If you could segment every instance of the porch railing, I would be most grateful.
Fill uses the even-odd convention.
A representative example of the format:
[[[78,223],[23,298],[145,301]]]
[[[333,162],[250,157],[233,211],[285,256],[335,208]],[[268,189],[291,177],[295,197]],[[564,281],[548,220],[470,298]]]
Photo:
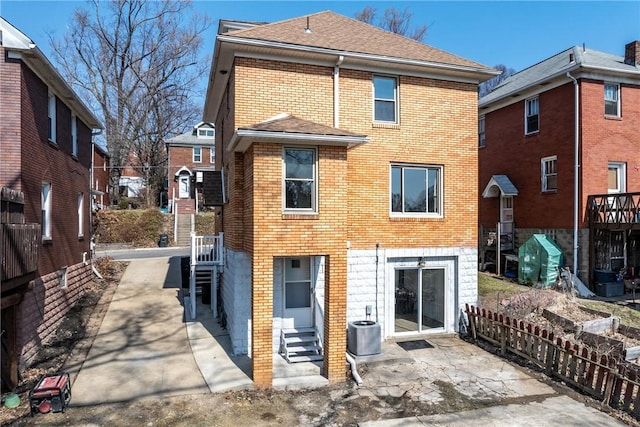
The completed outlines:
[[[0,229],[1,261],[0,280],[3,281],[22,276],[37,270],[38,266],[38,255],[41,236],[41,228],[40,224],[28,223],[24,224],[1,224]]]
[[[223,242],[223,233],[216,235],[209,235],[197,236],[194,231],[191,234],[191,265],[223,265],[223,253],[224,249]]]
[[[640,227],[640,192],[633,193],[606,194],[594,195],[588,196],[588,213],[590,224],[595,226],[602,225],[609,225],[638,224]]]

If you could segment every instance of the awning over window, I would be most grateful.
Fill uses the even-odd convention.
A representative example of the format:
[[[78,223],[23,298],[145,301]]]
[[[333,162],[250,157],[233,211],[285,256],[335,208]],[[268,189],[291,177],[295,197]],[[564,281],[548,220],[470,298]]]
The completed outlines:
[[[490,198],[502,196],[518,196],[518,191],[517,189],[506,175],[493,175],[483,192],[482,195],[485,198]]]

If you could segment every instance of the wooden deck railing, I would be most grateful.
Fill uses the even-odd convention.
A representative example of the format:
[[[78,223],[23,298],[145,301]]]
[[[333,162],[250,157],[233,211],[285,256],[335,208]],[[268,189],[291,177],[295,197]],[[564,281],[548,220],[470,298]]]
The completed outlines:
[[[640,417],[640,367],[603,354],[595,352],[555,337],[552,333],[518,320],[467,305],[466,312],[469,322],[469,332],[472,338],[486,341],[499,348],[502,355],[513,353],[540,367],[549,376],[556,377],[613,408],[620,409],[631,414],[636,418]]]
[[[0,229],[0,239],[2,259],[1,258],[0,281],[8,280],[28,274],[37,270],[38,266],[38,253],[41,237],[41,228],[40,224],[1,224]]]
[[[223,243],[223,233],[216,235],[211,235],[197,236],[192,231],[191,238],[191,265],[223,265],[223,252],[224,248]]]
[[[600,226],[629,224],[633,225],[636,224],[640,227],[640,193],[634,193],[604,194],[589,196],[587,206],[590,224],[597,227]]]

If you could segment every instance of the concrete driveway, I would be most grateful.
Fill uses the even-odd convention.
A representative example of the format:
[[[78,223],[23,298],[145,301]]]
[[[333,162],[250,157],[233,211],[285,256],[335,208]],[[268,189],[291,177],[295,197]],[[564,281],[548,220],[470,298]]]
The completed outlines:
[[[179,264],[170,269],[170,263],[177,259],[164,257],[135,260],[129,264],[118,287],[87,357],[73,385],[71,405],[78,406],[181,394],[208,393],[209,389],[201,374],[192,354],[183,319],[184,310],[179,299],[181,281]]]

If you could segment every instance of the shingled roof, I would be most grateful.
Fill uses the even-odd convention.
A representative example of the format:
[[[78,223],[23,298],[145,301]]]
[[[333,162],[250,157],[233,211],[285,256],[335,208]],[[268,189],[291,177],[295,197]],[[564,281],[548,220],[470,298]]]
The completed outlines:
[[[481,69],[489,71],[491,68],[419,42],[414,40],[330,11],[326,11],[282,21],[227,33],[229,36],[260,40],[294,45],[315,47],[347,52],[368,54],[469,67]],[[310,32],[304,31],[307,26],[307,17]]]
[[[528,90],[538,90],[539,85],[543,85],[547,88],[551,88],[550,81],[562,79],[565,83],[571,82],[566,75],[567,71],[573,73],[575,78],[579,78],[579,72],[588,72],[595,73],[612,78],[624,76],[640,82],[640,66],[625,63],[624,56],[615,55],[591,49],[581,46],[574,46],[563,51],[525,69],[508,77],[491,92],[480,99],[478,104],[482,108],[505,99],[509,99],[515,102],[517,96],[523,94]]]

